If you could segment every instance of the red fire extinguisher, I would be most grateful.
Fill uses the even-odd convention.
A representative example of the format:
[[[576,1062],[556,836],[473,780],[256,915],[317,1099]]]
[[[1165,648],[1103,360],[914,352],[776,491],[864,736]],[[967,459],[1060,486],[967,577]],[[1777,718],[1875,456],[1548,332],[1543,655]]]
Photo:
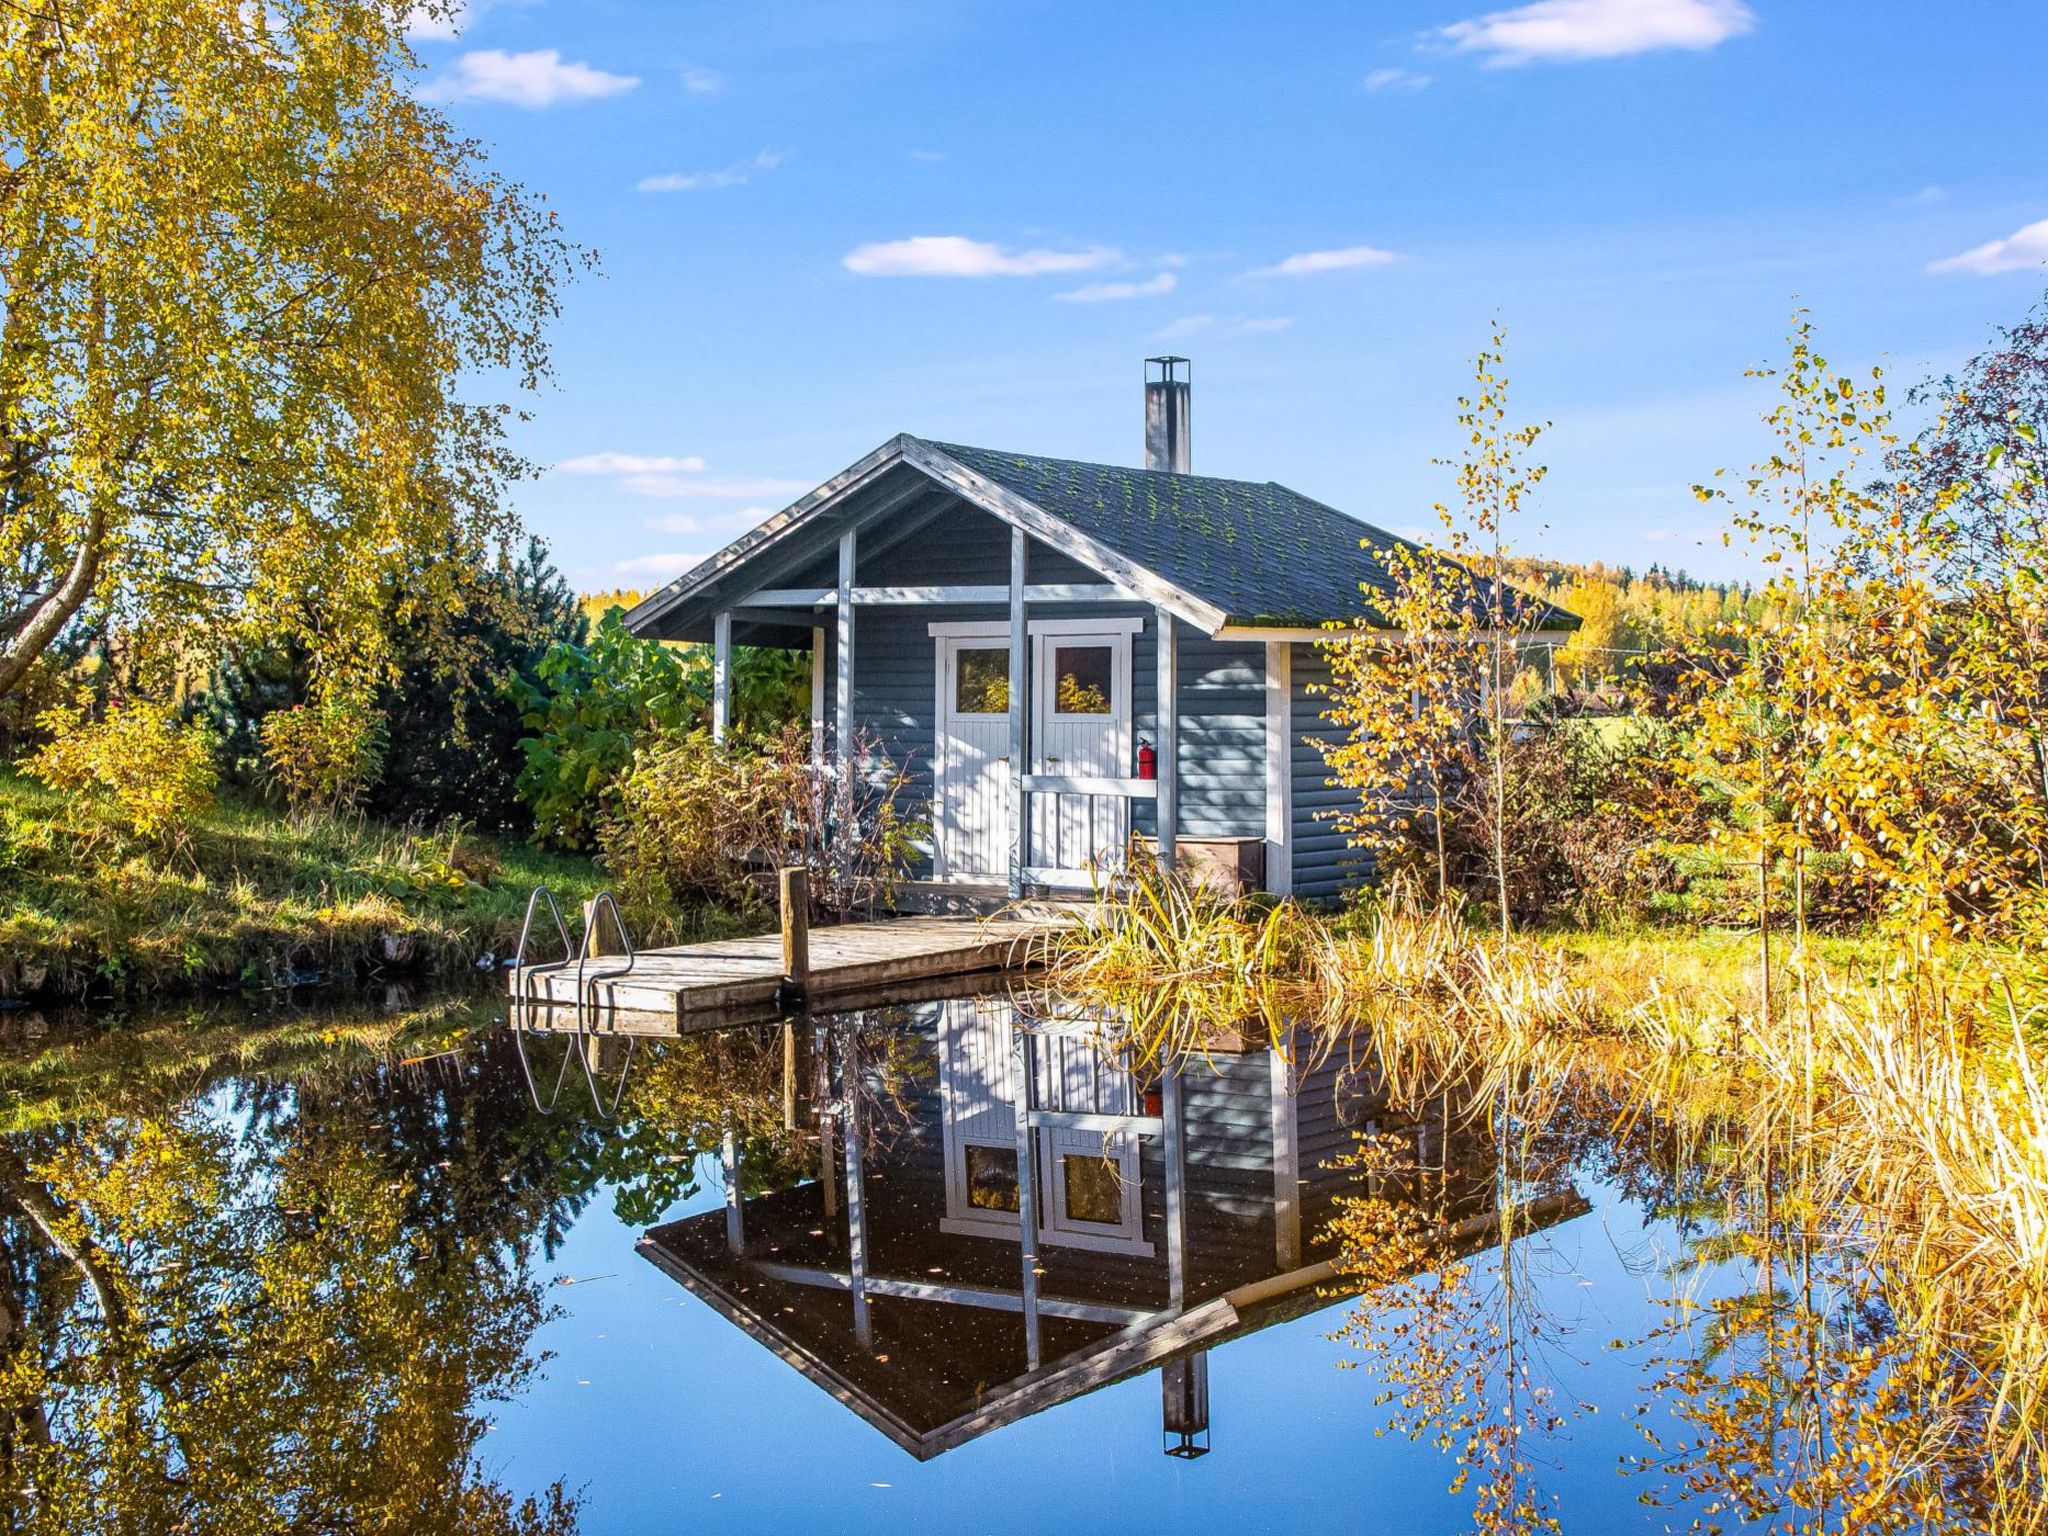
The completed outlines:
[[[1142,780],[1155,780],[1157,776],[1157,754],[1153,746],[1148,742],[1141,742],[1137,752],[1137,779]]]

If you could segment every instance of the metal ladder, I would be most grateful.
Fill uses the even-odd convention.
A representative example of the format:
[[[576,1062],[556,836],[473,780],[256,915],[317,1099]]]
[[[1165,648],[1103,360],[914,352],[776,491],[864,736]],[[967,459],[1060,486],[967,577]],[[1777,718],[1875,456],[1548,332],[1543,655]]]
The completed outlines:
[[[569,1059],[580,1060],[595,1112],[607,1120],[615,1118],[622,1099],[637,1040],[629,1035],[626,1060],[608,1104],[600,1088],[586,1042],[597,1037],[598,985],[631,973],[638,958],[615,899],[609,891],[602,891],[591,901],[580,941],[573,944],[554,893],[540,885],[529,896],[513,962],[520,989],[510,1009],[517,1054],[535,1106],[542,1114],[553,1114],[567,1080]],[[571,968],[576,968],[573,1001],[574,1037],[546,1101],[542,1101],[525,1040],[542,1009],[554,1006],[553,1000],[538,993],[536,980]],[[563,952],[559,961],[529,964],[528,957],[535,921],[544,902]],[[623,953],[623,964],[592,968],[592,959],[611,959],[591,953],[601,917],[607,912]]]

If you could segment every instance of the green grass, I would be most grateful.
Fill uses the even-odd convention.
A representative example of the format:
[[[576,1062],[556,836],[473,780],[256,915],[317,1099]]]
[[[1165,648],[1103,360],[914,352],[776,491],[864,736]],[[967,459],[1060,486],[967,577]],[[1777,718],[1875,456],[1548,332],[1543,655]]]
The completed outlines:
[[[352,818],[289,818],[265,806],[223,804],[197,820],[175,846],[139,841],[37,782],[0,768],[0,996],[133,995],[276,983],[311,976],[332,979],[397,970],[447,975],[469,970],[486,952],[502,956],[514,945],[529,891],[538,884],[553,889],[569,917],[605,883],[591,860],[542,852],[516,840],[400,829]],[[632,911],[628,924],[641,944],[730,932],[755,920],[709,910],[686,913]]]

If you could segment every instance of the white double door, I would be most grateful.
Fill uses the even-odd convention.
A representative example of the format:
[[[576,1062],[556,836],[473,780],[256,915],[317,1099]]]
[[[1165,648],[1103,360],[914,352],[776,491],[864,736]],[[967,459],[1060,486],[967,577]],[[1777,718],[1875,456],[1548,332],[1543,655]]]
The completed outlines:
[[[1014,1239],[1018,1234],[1019,1191],[1016,1125],[1015,1009],[1004,1001],[989,998],[943,1002],[939,1018],[939,1071],[947,1202],[942,1231]],[[1141,1164],[1136,1134],[1057,1127],[1035,1128],[1030,1139],[1041,1238],[1063,1246],[1146,1255],[1154,1251],[1142,1235]],[[1039,1109],[1110,1116],[1136,1115],[1140,1104],[1128,1069],[1105,1057],[1086,1033],[1035,1034],[1027,1048],[1033,1081],[1031,1100]]]
[[[1007,625],[935,625],[937,687],[933,823],[938,878],[967,881],[1001,879],[1008,874],[1011,840],[1009,781],[1009,653]],[[1131,640],[1139,621],[1057,619],[1031,624],[1031,709],[1027,735],[1031,746],[1030,773],[1072,778],[1123,779],[1133,775]],[[1128,801],[1119,795],[1034,794],[1028,865],[1085,881],[1091,869],[1120,853],[1129,835]]]

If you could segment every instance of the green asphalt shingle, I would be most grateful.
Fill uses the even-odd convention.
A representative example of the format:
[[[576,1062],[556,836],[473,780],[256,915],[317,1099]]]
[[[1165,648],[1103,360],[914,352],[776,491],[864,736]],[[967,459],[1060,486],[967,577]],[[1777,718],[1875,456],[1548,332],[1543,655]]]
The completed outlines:
[[[1275,482],[1255,482],[1110,466],[935,442],[932,447],[1174,584],[1227,612],[1232,625],[1285,627],[1315,626],[1334,621],[1385,622],[1377,612],[1368,612],[1365,593],[1389,590],[1388,570],[1364,542],[1378,548],[1413,544]],[[1577,620],[1552,607],[1542,627],[1574,627]]]

